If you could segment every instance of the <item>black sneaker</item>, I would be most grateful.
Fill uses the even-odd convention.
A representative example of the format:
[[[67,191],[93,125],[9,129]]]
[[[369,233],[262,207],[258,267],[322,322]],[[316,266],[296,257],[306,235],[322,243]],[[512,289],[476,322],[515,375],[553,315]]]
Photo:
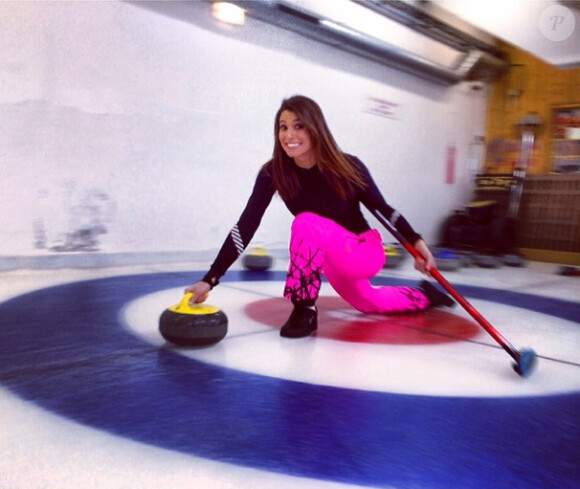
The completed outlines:
[[[448,307],[453,307],[457,304],[453,299],[446,294],[442,292],[436,287],[428,281],[424,280],[419,284],[419,288],[425,295],[429,301],[429,307],[434,308],[443,306]]]
[[[308,336],[317,330],[317,310],[304,307],[294,307],[294,308],[285,324],[282,327],[280,331],[280,336],[288,338],[299,338]]]

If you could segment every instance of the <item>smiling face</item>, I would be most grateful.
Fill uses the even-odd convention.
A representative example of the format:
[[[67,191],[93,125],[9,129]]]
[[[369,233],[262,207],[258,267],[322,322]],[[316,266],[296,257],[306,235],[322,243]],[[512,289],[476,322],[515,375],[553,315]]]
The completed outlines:
[[[303,168],[311,168],[316,164],[316,160],[310,133],[303,123],[293,111],[285,110],[281,112],[278,122],[278,138],[281,145],[288,157],[292,158],[297,165]]]

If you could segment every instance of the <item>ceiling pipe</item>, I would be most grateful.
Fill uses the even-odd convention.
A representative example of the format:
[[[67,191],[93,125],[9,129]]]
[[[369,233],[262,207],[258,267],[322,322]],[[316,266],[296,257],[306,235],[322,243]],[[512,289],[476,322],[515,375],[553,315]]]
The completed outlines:
[[[450,85],[469,80],[489,81],[508,67],[507,63],[501,59],[475,45],[468,46],[455,66],[450,68],[415,54],[402,47],[382,41],[321,16],[295,7],[280,0],[233,0],[233,2],[246,10],[247,15],[292,31],[340,49],[407,72],[440,84]]]
[[[501,59],[503,53],[495,46],[493,37],[475,27],[468,24],[452,14],[444,10],[435,2],[427,0],[351,0],[351,1],[410,28],[416,32],[461,51],[476,49]]]

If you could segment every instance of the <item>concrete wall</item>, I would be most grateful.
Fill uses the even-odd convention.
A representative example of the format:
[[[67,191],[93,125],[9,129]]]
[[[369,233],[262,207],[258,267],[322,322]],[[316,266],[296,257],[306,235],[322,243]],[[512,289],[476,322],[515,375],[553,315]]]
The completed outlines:
[[[487,90],[475,91],[467,84],[444,87],[312,41],[251,19],[241,29],[217,25],[209,15],[210,5],[203,2],[40,2],[4,1],[0,23],[0,257],[40,257],[69,256],[83,252],[119,258],[141,253],[187,253],[210,260],[241,212],[260,166],[270,157],[273,145],[273,117],[283,97],[301,93],[318,100],[342,149],[357,155],[369,166],[388,201],[402,212],[430,243],[436,241],[439,225],[448,213],[471,197],[470,144],[473,137],[484,133]],[[275,198],[254,241],[275,248],[285,248],[291,217],[279,199]],[[449,145],[457,148],[454,183],[446,183],[446,165]]]

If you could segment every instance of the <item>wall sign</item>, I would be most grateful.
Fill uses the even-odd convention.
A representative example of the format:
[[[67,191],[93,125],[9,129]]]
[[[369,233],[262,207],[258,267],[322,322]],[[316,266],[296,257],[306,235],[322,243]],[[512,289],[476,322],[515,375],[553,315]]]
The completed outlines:
[[[446,174],[445,179],[445,183],[449,184],[453,184],[455,180],[456,153],[456,148],[455,143],[449,143],[447,147],[446,158],[446,165],[445,170]]]
[[[397,119],[399,118],[397,114],[400,105],[398,103],[377,97],[369,96],[366,102],[366,108],[365,112],[382,117],[393,119]]]

